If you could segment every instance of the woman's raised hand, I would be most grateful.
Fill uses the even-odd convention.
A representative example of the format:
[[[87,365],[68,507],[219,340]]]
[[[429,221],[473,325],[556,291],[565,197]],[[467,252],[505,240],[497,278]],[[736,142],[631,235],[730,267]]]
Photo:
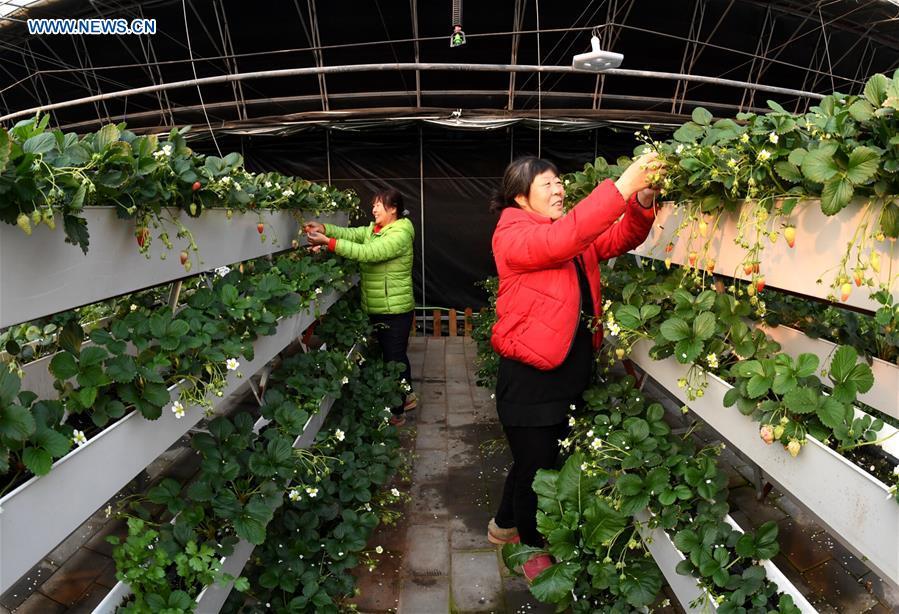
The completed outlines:
[[[658,158],[658,154],[654,151],[642,155],[632,162],[615,183],[625,200],[629,200],[633,194],[651,186],[665,173],[664,165]]]
[[[307,241],[310,246],[314,246],[327,245],[329,241],[329,237],[326,236],[320,232],[314,230],[310,231],[307,231]]]
[[[304,232],[308,233],[313,232],[324,234],[325,230],[324,225],[318,222],[313,221],[311,222],[306,222],[303,227]]]

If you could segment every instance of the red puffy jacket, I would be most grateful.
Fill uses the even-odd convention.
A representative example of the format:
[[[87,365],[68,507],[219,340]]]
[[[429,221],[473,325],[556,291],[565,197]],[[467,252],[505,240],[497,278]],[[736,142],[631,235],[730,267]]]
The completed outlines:
[[[655,216],[654,209],[645,209],[638,204],[635,195],[626,203],[613,182],[606,179],[566,215],[554,222],[549,218],[514,207],[504,208],[493,235],[492,246],[499,278],[499,287],[496,309],[498,318],[492,332],[492,346],[501,355],[544,370],[556,368],[563,362],[573,341],[579,317],[580,291],[573,257],[582,256],[591,291],[596,319],[601,317],[601,291],[599,261],[621,255],[635,248],[645,240]],[[601,341],[601,331],[594,336],[595,348]]]

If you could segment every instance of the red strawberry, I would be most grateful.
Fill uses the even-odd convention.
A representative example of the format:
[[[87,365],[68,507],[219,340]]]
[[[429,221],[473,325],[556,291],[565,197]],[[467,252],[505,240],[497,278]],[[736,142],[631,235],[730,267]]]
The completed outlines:
[[[756,279],[755,286],[757,291],[760,292],[764,289],[765,285],[765,280],[764,276],[761,276]]]
[[[257,230],[259,234],[262,234],[263,233],[265,228],[264,223],[261,222],[257,224]]]
[[[760,261],[756,261],[752,263],[753,269],[753,273],[759,273],[760,269]]]
[[[744,274],[748,276],[749,275],[753,272],[753,264],[751,263],[745,263],[743,268],[744,272]]]
[[[707,267],[709,273],[713,273],[715,268],[716,261],[715,260],[710,258],[711,259],[707,259],[706,263],[706,267]]]
[[[774,430],[771,425],[765,424],[760,429],[759,434],[765,443],[770,445],[774,440]]]
[[[863,281],[863,277],[859,271],[855,271],[854,275],[854,279],[856,286],[861,286]]]
[[[180,261],[183,266],[189,259],[189,255],[187,251],[181,251],[180,254]]]
[[[696,260],[697,258],[697,254],[695,251],[691,251],[690,253],[689,251],[688,259],[689,263],[691,266],[695,265]]]
[[[200,182],[201,181],[195,181],[192,185],[192,189],[193,191],[197,191],[201,189],[202,185]]]
[[[139,246],[139,247],[143,248],[146,242],[149,237],[149,232],[148,228],[144,227],[140,227],[135,231],[136,240]]]
[[[672,252],[672,251],[674,247],[673,243],[669,242],[666,246],[665,248],[665,252],[668,253]]]

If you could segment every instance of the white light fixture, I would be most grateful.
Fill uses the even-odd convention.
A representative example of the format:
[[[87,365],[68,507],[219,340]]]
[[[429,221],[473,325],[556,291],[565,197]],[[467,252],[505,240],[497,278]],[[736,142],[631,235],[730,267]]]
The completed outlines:
[[[595,34],[591,39],[592,52],[580,54],[574,56],[572,66],[577,69],[599,72],[609,69],[619,67],[623,61],[623,54],[601,50],[599,39]]]

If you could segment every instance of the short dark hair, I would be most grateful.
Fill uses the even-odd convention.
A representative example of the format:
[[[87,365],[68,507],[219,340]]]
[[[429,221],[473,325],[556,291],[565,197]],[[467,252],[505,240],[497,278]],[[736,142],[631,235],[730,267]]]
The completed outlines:
[[[511,162],[505,170],[501,189],[495,192],[490,201],[490,211],[496,213],[506,208],[519,205],[515,202],[515,197],[522,194],[528,195],[531,185],[536,177],[542,173],[551,170],[558,176],[558,169],[552,162],[533,156],[519,158]]]
[[[403,218],[408,213],[405,211],[403,198],[398,190],[392,188],[389,188],[378,191],[372,198],[372,205],[379,200],[384,206],[393,207],[396,211],[397,219]]]

